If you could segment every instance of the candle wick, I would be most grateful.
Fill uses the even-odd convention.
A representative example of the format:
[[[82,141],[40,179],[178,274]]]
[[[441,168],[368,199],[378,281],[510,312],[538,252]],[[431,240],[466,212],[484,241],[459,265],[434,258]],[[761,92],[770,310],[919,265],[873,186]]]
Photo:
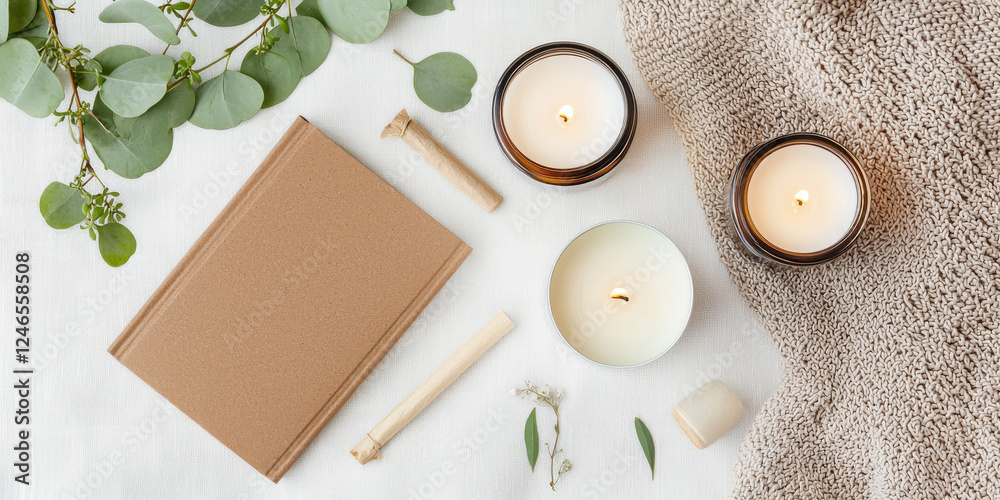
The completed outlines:
[[[569,123],[573,116],[574,111],[572,107],[568,105],[563,105],[559,111],[558,117],[562,120],[562,124],[564,125]]]
[[[629,302],[630,298],[627,290],[623,288],[616,288],[611,291],[610,296],[612,299],[616,299],[621,300],[625,302]]]
[[[809,197],[808,191],[803,189],[797,192],[794,197],[794,201],[796,205],[800,207],[804,205],[808,201]]]

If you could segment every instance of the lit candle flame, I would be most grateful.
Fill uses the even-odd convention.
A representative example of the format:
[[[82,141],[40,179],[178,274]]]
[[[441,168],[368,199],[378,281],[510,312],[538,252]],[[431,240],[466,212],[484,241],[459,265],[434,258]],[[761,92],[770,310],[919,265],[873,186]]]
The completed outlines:
[[[573,115],[573,109],[570,105],[565,105],[560,108],[559,113],[559,117],[564,125],[569,123],[572,119]]]
[[[621,300],[625,302],[629,302],[629,294],[627,290],[623,288],[615,288],[611,291],[610,296],[611,298]]]
[[[803,189],[797,192],[794,197],[794,201],[796,205],[800,207],[804,205],[808,201],[809,197],[809,192]]]

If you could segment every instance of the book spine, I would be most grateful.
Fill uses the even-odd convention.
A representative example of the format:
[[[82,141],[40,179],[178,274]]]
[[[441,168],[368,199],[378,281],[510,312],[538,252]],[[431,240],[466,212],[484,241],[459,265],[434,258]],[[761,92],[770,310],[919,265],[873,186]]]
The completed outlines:
[[[280,479],[324,427],[339,410],[395,344],[465,260],[472,250],[466,243],[460,242],[432,279],[409,305],[375,345],[365,359],[333,394],[326,403],[266,473],[267,477],[275,483]]]
[[[153,294],[108,349],[109,353],[119,360],[124,360],[132,346],[139,340],[147,325],[154,321],[167,304],[171,302],[176,295],[177,291],[182,289],[188,275],[199,268],[204,259],[200,257],[210,254],[240,220],[245,212],[246,208],[258,195],[281,171],[283,165],[282,158],[299,147],[307,136],[317,129],[302,117],[298,117],[271,152],[194,244],[160,286]]]

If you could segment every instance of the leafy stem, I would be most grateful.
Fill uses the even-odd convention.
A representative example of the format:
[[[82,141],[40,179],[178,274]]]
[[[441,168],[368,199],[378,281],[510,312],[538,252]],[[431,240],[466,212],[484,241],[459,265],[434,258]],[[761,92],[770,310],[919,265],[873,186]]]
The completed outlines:
[[[191,0],[183,14],[180,18],[180,20],[175,30],[175,34],[178,36],[182,28],[186,26],[191,32],[193,36],[197,36],[189,25],[189,19],[192,11],[197,0]],[[172,45],[168,43],[161,54],[165,55],[168,50]]]
[[[550,458],[550,486],[554,492],[555,488],[562,475],[572,469],[570,461],[564,458],[557,469],[555,465],[557,456],[564,451],[558,446],[561,432],[559,422],[559,407],[563,395],[561,390],[546,387],[540,388],[526,380],[524,389],[516,389],[515,394],[551,408],[555,417],[555,422],[554,426],[555,436],[551,446],[546,442],[547,452]]]
[[[257,27],[243,38],[233,45],[225,49],[223,54],[216,59],[197,69],[192,69],[191,73],[200,73],[226,59],[228,67],[228,60],[237,49],[259,32],[268,26],[272,19],[275,13],[271,12]],[[168,91],[172,89],[184,81],[188,79],[188,75],[185,76],[170,83],[167,88]],[[278,0],[278,7],[286,2],[286,0]]]
[[[79,95],[79,88],[73,66],[74,60],[81,66],[80,58],[82,54],[81,47],[68,52],[62,44],[58,34],[58,28],[54,14],[54,10],[65,10],[72,13],[74,3],[70,7],[62,8],[57,7],[49,0],[45,0],[41,3],[49,24],[49,37],[46,44],[51,44],[54,49],[50,53],[55,55],[68,72],[72,93],[71,101],[67,110],[62,117],[70,116],[70,126],[75,126],[77,130],[76,141],[81,149],[81,164],[78,179],[88,172],[101,183],[102,187],[106,187],[92,168],[84,132],[83,117],[85,113],[93,116],[88,105],[83,104]],[[79,185],[82,190],[85,183]],[[85,191],[80,193],[89,196]]]

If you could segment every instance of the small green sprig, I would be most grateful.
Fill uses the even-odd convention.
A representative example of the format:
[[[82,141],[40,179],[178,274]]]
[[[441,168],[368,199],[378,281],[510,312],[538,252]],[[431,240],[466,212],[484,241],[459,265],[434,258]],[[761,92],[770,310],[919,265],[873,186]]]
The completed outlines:
[[[168,2],[157,7],[165,14],[173,16],[179,20],[176,33],[178,33],[182,28],[187,28],[192,37],[197,37],[197,34],[190,25],[190,11],[193,6],[194,2],[174,2]]]
[[[201,83],[202,79],[200,75],[193,67],[197,59],[189,52],[185,51],[175,63],[175,68],[173,76],[178,82],[188,78],[195,84]]]
[[[285,34],[289,33],[290,29],[287,17],[284,17],[279,14],[280,8],[286,4],[286,0],[267,0],[260,8],[260,14],[266,16],[265,21],[266,25],[272,28],[278,26]],[[269,51],[280,37],[275,35],[272,30],[266,29],[261,29],[261,40],[257,47],[252,49],[252,53],[261,54]],[[288,3],[289,11],[291,7],[290,3]],[[291,11],[288,16],[291,17]]]
[[[563,391],[545,386],[539,387],[529,381],[525,381],[525,387],[515,389],[514,394],[522,398],[530,400],[539,406],[547,406],[552,410],[555,416],[555,422],[554,427],[555,437],[551,445],[546,441],[545,445],[550,458],[550,486],[555,492],[555,486],[564,474],[572,470],[572,464],[564,455],[563,449],[559,447],[560,432],[559,413],[559,408],[563,395]],[[530,462],[533,449],[532,444],[528,438],[530,431],[528,427],[536,417],[533,410],[526,423],[525,440]],[[537,423],[534,435],[534,454],[537,459]],[[563,459],[558,468],[556,468],[556,457],[563,453]]]

